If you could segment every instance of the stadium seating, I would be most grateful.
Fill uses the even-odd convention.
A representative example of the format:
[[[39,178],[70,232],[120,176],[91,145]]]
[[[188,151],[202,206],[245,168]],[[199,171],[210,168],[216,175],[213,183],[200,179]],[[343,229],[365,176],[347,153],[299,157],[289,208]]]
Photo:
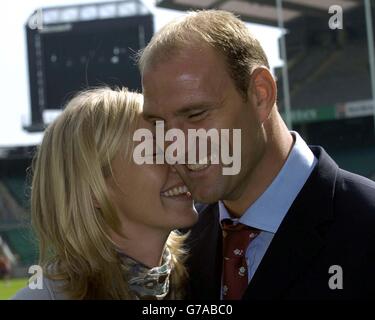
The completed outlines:
[[[26,227],[17,227],[19,228],[11,229],[6,231],[2,231],[1,235],[7,243],[14,254],[15,253],[18,257],[17,264],[24,266],[29,266],[35,264],[37,260],[37,244],[34,236],[30,228]]]

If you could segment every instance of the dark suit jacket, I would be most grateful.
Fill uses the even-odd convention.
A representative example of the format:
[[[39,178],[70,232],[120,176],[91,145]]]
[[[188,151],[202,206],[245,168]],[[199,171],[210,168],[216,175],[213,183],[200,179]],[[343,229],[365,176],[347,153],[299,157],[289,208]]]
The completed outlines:
[[[282,222],[245,293],[243,299],[334,299],[375,298],[375,183],[365,178],[340,169],[321,147],[310,147],[319,161]],[[190,299],[220,299],[222,263],[222,239],[219,221],[219,212],[217,203],[205,207],[200,213],[199,223],[192,229],[188,242],[190,249],[190,257],[187,262],[190,275]],[[343,289],[331,290],[328,283],[333,274],[328,273],[331,265],[340,265],[343,271]]]

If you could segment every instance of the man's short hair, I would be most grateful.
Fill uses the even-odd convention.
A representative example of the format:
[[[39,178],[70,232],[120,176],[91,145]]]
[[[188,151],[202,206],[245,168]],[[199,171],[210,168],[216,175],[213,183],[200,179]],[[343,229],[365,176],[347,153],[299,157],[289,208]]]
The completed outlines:
[[[188,47],[195,47],[199,48],[205,45],[212,47],[224,57],[230,74],[239,92],[246,98],[251,72],[256,67],[263,66],[270,67],[265,53],[259,42],[250,32],[244,23],[232,13],[220,10],[204,10],[191,12],[182,18],[172,21],[166,25],[154,35],[149,44],[140,52],[138,63],[142,75],[147,66],[151,66],[159,62],[167,61],[179,52]]]

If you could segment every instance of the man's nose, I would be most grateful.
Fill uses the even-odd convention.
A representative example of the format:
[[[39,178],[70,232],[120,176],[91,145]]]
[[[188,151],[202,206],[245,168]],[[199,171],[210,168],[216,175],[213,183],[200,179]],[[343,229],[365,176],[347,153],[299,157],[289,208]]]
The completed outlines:
[[[177,119],[171,119],[173,120],[169,120],[163,124],[165,124],[165,130],[167,131],[171,129],[178,129],[182,131],[186,135],[187,135],[188,129],[188,127],[184,121]]]
[[[167,133],[170,129],[174,129],[179,131],[182,132],[184,140],[184,149],[186,154],[188,150],[188,132],[189,128],[188,127],[183,121],[175,120],[173,121],[169,121],[168,124],[165,124],[165,133]],[[177,137],[177,132],[174,132],[175,134],[172,141],[165,141],[165,144],[166,148],[173,143],[176,143]],[[183,141],[179,141],[180,144]]]

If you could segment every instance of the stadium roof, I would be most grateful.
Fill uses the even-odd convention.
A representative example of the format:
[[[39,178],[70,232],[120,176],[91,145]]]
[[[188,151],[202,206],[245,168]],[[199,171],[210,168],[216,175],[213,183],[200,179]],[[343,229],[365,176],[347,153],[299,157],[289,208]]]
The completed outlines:
[[[221,9],[233,12],[240,15],[244,21],[268,25],[277,26],[277,19],[276,0],[156,0],[157,7],[179,10],[214,9]],[[287,23],[296,18],[307,14],[314,15],[327,16],[330,5],[339,5],[345,10],[353,8],[362,4],[362,0],[283,0],[283,12],[284,22]]]

